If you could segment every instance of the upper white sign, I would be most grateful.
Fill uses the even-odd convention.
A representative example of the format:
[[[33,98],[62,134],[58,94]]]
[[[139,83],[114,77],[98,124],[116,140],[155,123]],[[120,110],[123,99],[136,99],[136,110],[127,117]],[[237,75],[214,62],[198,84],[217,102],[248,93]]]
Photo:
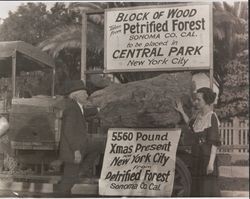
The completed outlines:
[[[189,4],[184,5],[177,4],[173,5],[166,5],[159,7],[137,7],[114,9],[109,9],[105,11],[105,72],[156,71],[167,70],[208,69],[211,67],[213,50],[212,49],[213,45],[212,40],[212,9],[211,4],[201,4],[197,5]]]

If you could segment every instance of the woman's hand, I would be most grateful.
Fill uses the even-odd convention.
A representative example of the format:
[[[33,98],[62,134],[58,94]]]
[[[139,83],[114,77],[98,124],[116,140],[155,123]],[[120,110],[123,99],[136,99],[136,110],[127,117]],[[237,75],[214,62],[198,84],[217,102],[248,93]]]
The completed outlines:
[[[175,101],[175,107],[174,105],[175,110],[176,110],[181,113],[183,113],[184,112],[182,103],[179,99]]]
[[[210,163],[209,163],[207,167],[207,175],[212,173],[214,170],[214,165]]]
[[[183,108],[183,106],[181,100],[177,99],[179,100],[176,100],[174,106],[175,110],[179,112],[182,116],[186,124],[190,123],[189,122],[189,118],[186,114]]]

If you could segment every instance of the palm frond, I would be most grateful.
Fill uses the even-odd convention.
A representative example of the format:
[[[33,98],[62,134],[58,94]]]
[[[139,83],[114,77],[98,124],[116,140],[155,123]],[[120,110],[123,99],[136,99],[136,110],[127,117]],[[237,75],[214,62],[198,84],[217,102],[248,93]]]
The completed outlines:
[[[223,40],[224,39],[226,35],[225,36],[225,31],[223,29],[219,28],[216,28],[216,26],[213,30],[213,34],[215,38],[219,40]]]
[[[213,2],[213,9],[219,11],[223,11],[223,9],[224,11],[223,6],[221,2]]]
[[[81,48],[81,35],[82,27],[79,25],[64,25],[66,26],[59,27],[54,30],[50,38],[40,43],[38,46],[40,48],[44,51],[47,51],[54,57],[58,56],[59,53],[62,49],[67,48]],[[100,50],[103,49],[104,44],[103,43],[103,30],[101,29],[96,25],[90,22],[88,22],[87,43],[87,48],[92,50],[96,49]]]
[[[234,13],[234,6],[229,5],[226,1],[223,1],[224,10],[228,11],[226,12]]]
[[[214,21],[215,25],[224,24],[222,23],[227,24],[227,23],[230,24],[236,24],[238,20],[237,18],[230,13],[225,11],[220,11],[214,10],[213,15],[214,13],[214,19],[215,19]]]
[[[235,16],[239,17],[240,11],[240,2],[234,2],[234,4],[233,11]]]
[[[88,20],[98,25],[99,25],[103,26],[104,24],[104,15],[99,14],[97,15],[92,15],[88,16]]]

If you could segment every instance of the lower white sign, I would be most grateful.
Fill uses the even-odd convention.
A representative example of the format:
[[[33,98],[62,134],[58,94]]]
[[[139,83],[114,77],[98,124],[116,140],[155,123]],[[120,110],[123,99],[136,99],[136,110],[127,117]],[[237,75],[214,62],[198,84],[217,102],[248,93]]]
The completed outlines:
[[[109,129],[102,170],[101,177],[99,181],[99,195],[126,196],[171,196],[173,188],[175,169],[176,152],[181,132],[181,129],[137,129],[123,128],[121,129],[114,128]]]

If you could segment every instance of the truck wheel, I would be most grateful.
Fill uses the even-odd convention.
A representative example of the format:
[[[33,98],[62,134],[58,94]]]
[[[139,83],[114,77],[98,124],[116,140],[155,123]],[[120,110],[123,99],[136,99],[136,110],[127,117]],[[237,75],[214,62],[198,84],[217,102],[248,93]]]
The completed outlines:
[[[173,189],[172,196],[175,197],[185,197],[190,196],[191,190],[191,175],[189,170],[185,164],[180,158],[176,157],[176,161],[175,176]]]

